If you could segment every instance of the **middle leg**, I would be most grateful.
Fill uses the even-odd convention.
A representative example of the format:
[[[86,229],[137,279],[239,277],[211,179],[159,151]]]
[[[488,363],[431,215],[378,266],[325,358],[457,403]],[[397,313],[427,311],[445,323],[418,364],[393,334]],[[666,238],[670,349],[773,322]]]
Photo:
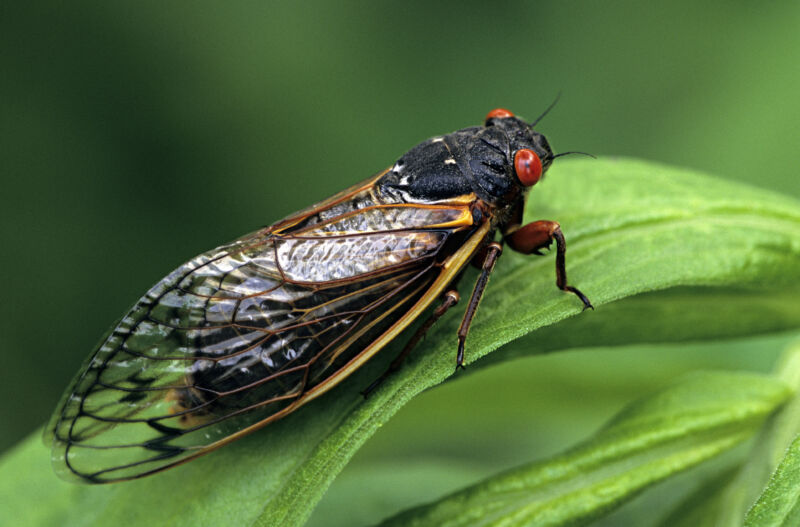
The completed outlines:
[[[460,368],[464,369],[464,359],[465,343],[471,323],[474,317],[491,273],[502,251],[502,244],[495,242],[491,242],[487,247],[483,261],[481,273],[476,283],[474,288],[460,327],[458,333],[459,342],[458,346],[456,370]]]

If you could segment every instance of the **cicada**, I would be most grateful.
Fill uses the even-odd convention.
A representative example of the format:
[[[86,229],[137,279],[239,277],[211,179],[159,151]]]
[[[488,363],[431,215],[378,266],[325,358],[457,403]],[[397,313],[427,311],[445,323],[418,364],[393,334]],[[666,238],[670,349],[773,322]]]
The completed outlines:
[[[418,319],[422,322],[384,376],[391,374],[434,322],[459,301],[456,283],[471,262],[481,269],[459,327],[456,367],[463,367],[467,334],[490,275],[505,245],[524,254],[536,254],[556,241],[556,284],[561,290],[575,294],[587,308],[592,306],[584,294],[568,284],[565,269],[565,241],[558,223],[544,220],[522,225],[524,203],[529,189],[537,183],[556,157],[544,136],[530,125],[503,108],[490,111],[483,126],[469,127],[419,143],[378,175],[274,224],[202,254],[179,267],[151,288],[102,340],[65,393],[44,434],[52,441],[54,466],[61,477],[94,483],[106,483],[148,475],[197,457],[283,417],[337,385]],[[375,389],[382,376],[366,390]]]

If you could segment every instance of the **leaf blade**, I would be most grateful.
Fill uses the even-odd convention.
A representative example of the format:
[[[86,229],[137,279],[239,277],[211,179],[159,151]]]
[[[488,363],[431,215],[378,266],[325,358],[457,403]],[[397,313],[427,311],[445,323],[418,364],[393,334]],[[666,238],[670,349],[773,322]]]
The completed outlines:
[[[746,515],[744,525],[748,527],[790,527],[796,525],[800,522],[800,477],[800,435],[793,440],[769,481],[764,491],[756,502]]]
[[[720,453],[747,438],[776,407],[789,396],[790,390],[777,379],[750,374],[709,373],[689,376],[679,383],[628,407],[611,421],[590,440],[553,459],[524,466],[456,493],[430,505],[407,511],[381,524],[385,527],[396,525],[437,526],[565,525],[582,524],[602,515],[656,482]]]

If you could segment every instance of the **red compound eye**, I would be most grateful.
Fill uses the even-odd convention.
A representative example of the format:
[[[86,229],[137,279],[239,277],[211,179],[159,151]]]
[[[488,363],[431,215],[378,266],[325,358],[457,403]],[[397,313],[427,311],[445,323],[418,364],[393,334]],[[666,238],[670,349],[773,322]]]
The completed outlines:
[[[510,111],[506,109],[502,108],[496,108],[488,113],[485,120],[487,124],[490,119],[497,118],[503,118],[514,117],[514,114]]]
[[[516,174],[521,183],[526,187],[532,186],[538,182],[542,174],[542,164],[538,155],[532,149],[522,149],[516,152],[514,159],[514,165]]]

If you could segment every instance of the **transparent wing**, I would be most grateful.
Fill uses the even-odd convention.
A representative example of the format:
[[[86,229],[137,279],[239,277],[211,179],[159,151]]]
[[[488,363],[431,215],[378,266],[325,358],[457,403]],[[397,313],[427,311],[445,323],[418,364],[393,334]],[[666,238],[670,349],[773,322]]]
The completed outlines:
[[[387,207],[368,204],[360,208],[349,205],[334,214],[316,214],[276,229],[265,230],[204,254],[179,267],[145,294],[112,330],[88,361],[65,395],[45,432],[52,438],[55,469],[62,477],[94,482],[108,482],[152,473],[204,452],[283,415],[302,403],[303,395],[330,380],[416,303],[440,272],[437,266],[449,237],[469,222],[469,211],[462,207]]]

